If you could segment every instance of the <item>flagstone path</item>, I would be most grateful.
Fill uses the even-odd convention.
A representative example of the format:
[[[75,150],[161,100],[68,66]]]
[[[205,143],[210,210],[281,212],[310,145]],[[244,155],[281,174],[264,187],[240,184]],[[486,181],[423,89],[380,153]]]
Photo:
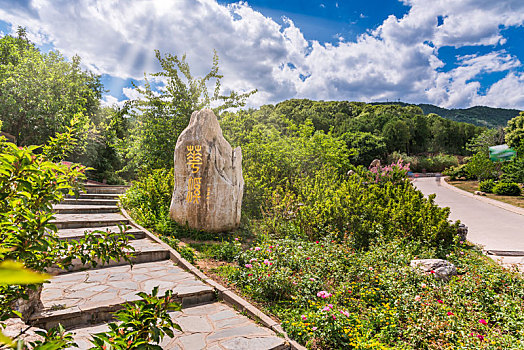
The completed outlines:
[[[117,224],[129,225],[133,239],[130,243],[135,248],[132,267],[124,260],[94,269],[84,265],[78,260],[69,271],[55,270],[56,276],[44,286],[41,297],[41,309],[30,317],[30,323],[37,327],[48,329],[60,323],[75,334],[75,340],[81,349],[88,349],[90,345],[90,335],[108,329],[107,323],[112,319],[112,312],[121,308],[124,303],[139,299],[137,292],[150,292],[157,285],[161,294],[169,288],[183,307],[181,311],[170,314],[183,330],[176,331],[174,338],[165,338],[161,345],[163,349],[281,349],[298,348],[272,329],[265,327],[242,315],[226,303],[217,300],[217,287],[231,300],[240,298],[215,283],[197,278],[194,272],[179,267],[170,250],[139,228],[134,226],[121,214],[117,204],[119,194],[125,191],[125,187],[86,185],[86,192],[77,199],[69,198],[54,208],[59,237],[63,239],[78,239],[91,230],[118,230]],[[273,329],[282,329],[274,321]],[[244,309],[253,310],[254,306],[248,305]],[[263,318],[272,320],[255,309]]]

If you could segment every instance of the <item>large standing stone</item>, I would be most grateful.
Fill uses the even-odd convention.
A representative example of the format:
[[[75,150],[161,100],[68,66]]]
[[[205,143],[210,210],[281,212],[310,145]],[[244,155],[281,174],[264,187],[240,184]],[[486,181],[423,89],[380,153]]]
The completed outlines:
[[[188,127],[182,132],[177,141],[174,157],[174,168],[175,184],[170,209],[170,217],[178,223],[196,229],[212,232],[220,232],[230,230],[239,226],[240,222],[244,181],[241,168],[242,156],[240,146],[233,150],[229,143],[224,139],[218,120],[211,109],[203,109],[192,114]]]

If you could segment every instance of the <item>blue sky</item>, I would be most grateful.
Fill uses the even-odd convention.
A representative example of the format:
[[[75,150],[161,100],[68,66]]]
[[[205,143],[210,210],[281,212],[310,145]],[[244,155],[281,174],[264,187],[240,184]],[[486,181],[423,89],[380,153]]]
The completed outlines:
[[[153,49],[180,55],[186,53],[194,75],[205,75],[210,68],[213,49],[217,50],[220,60],[220,71],[224,76],[222,86],[224,90],[248,91],[255,88],[259,90],[249,101],[250,106],[278,102],[290,98],[309,98],[317,100],[384,101],[400,100],[413,103],[430,103],[449,108],[459,108],[479,105],[524,109],[524,0],[381,0],[297,1],[255,0],[244,2],[221,0],[157,0],[153,1],[115,0],[0,0],[0,31],[5,34],[12,33],[18,25],[26,26],[30,38],[44,50],[57,49],[67,57],[78,54],[86,68],[100,75],[107,91],[104,97],[104,104],[122,103],[125,99],[138,97],[130,82],[141,84],[145,72],[156,72],[159,68]]]

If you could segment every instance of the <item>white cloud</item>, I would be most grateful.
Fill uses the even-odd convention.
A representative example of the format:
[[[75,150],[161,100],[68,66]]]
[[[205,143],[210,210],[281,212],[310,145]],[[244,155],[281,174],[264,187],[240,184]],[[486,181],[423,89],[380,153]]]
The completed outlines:
[[[499,47],[506,42],[500,29],[524,24],[524,0],[489,1],[485,0],[402,0],[411,9],[402,19],[391,15],[377,28],[360,36],[354,41],[347,41],[341,37],[336,44],[308,41],[290,18],[284,18],[282,25],[256,11],[244,2],[221,6],[213,0],[144,1],[104,0],[37,0],[22,2],[0,0],[0,19],[16,25],[26,26],[31,40],[51,44],[67,56],[79,54],[87,68],[122,78],[142,79],[144,74],[160,70],[153,49],[180,55],[185,52],[194,75],[205,75],[210,69],[213,49],[218,50],[220,71],[224,76],[222,87],[226,90],[247,91],[256,88],[260,91],[249,100],[251,105],[276,102],[293,97],[320,99],[372,100],[399,99],[412,102],[428,102],[450,107],[460,107],[480,103],[524,108],[524,100],[517,90],[506,96],[503,90],[514,84],[522,89],[521,61]],[[444,64],[438,56],[438,49],[444,46],[464,47],[490,44],[494,50],[488,54],[459,57],[453,69],[443,72]],[[506,76],[491,86],[483,96],[480,92],[479,76],[491,72],[505,72]],[[125,88],[123,94],[130,98],[135,96],[136,91]],[[111,103],[113,96],[108,96],[104,103]],[[438,17],[443,20],[438,26]],[[508,97],[504,101],[496,98]]]

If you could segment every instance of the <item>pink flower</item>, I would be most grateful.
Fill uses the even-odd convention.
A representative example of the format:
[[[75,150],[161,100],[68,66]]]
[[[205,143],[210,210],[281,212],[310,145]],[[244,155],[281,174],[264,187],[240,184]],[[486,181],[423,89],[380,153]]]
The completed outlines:
[[[302,246],[299,246],[296,248],[301,249],[302,249]]]
[[[311,328],[313,329],[311,330],[315,331],[319,328],[315,326]]]
[[[327,311],[332,310],[327,306],[326,306],[321,310],[323,311]]]
[[[248,268],[252,268],[253,267],[252,264],[245,264],[245,267]]]
[[[443,302],[443,301],[439,299],[438,301],[437,299],[437,303],[438,303],[442,304]]]
[[[239,239],[240,238],[235,238],[235,241],[238,241]]]
[[[249,260],[250,263],[255,262],[257,262],[257,258],[253,258]]]
[[[259,251],[262,249],[259,247],[255,247],[254,249],[255,251]]]
[[[349,317],[349,312],[341,310],[340,309],[340,313],[347,317]]]
[[[320,241],[315,241],[316,244],[320,243],[318,242]]]
[[[487,321],[484,319],[480,319],[478,322],[482,324],[487,325]]]
[[[263,263],[267,265],[270,265],[270,263],[268,259],[265,259]]]
[[[371,271],[373,271],[373,267],[371,267],[367,268]]]
[[[333,314],[332,316],[335,321],[336,317],[335,314],[334,316]]]
[[[317,297],[324,298],[322,299],[328,298],[332,296],[332,294],[326,291],[321,291],[317,293]]]
[[[422,283],[421,286],[421,288],[425,288],[428,286],[424,283]]]
[[[302,320],[305,321],[307,318],[305,315],[301,315]]]
[[[477,338],[481,341],[485,340],[484,339],[483,335],[479,335],[481,334],[477,335]]]
[[[414,300],[418,302],[419,301],[423,298],[419,295],[416,295],[414,299]]]
[[[309,278],[310,281],[315,281],[315,279],[313,278]]]
[[[452,312],[447,312],[448,317],[449,316],[453,316],[455,314]]]
[[[297,285],[297,282],[293,281],[292,283],[293,285]]]

